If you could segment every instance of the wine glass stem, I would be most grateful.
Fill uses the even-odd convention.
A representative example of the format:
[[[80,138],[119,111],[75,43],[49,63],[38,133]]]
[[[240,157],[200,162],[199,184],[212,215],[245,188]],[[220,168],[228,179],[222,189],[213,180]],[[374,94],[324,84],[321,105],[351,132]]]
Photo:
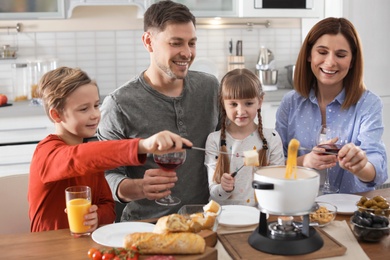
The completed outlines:
[[[175,201],[173,200],[171,195],[167,195],[165,198],[168,202],[168,203],[172,203]]]
[[[329,174],[329,169],[326,169],[326,177],[324,183],[324,189],[325,191],[329,191],[330,189]]]

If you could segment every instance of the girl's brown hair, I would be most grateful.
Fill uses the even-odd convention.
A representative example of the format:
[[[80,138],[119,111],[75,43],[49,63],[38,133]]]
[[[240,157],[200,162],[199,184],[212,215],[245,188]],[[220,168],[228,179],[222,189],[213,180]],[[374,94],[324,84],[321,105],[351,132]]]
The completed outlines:
[[[260,80],[254,73],[247,69],[236,69],[231,71],[230,71],[222,78],[219,93],[219,100],[221,119],[221,125],[220,150],[226,152],[227,152],[226,143],[226,136],[227,118],[226,111],[224,107],[224,99],[247,99],[258,98],[262,101],[264,94]],[[222,175],[230,171],[230,161],[228,155],[224,154],[220,154],[218,158],[215,172],[213,178],[214,182],[220,183]],[[268,144],[266,138],[264,137],[261,113],[261,108],[258,111],[258,132],[263,143],[262,149],[258,149],[260,165],[264,166],[268,165],[266,155],[268,148]]]
[[[51,71],[50,71],[43,75],[38,84],[38,93],[40,98],[42,99],[44,108],[48,117],[52,120],[49,114],[49,110],[53,108],[59,111],[64,110],[66,98],[79,87],[91,83],[97,86],[96,82],[90,79],[88,75],[85,72],[78,68],[60,67]]]
[[[318,39],[322,36],[326,34],[334,35],[341,34],[345,37],[348,42],[352,52],[352,56],[351,67],[343,82],[346,94],[346,98],[342,105],[342,108],[346,109],[357,103],[366,88],[363,81],[363,56],[361,42],[358,34],[355,28],[351,22],[344,18],[336,18],[330,17],[322,20],[313,26],[306,37],[300,50],[296,64],[294,75],[294,87],[297,92],[304,97],[308,97],[312,87],[317,88],[316,79],[312,71],[308,58],[311,54],[311,50]]]

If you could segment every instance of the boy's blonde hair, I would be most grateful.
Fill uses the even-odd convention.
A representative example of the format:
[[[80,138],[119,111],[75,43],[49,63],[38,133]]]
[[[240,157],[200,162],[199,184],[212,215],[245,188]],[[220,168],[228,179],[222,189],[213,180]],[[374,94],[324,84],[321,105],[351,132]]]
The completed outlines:
[[[42,99],[44,108],[48,117],[52,120],[49,114],[49,109],[55,109],[60,112],[64,109],[65,105],[66,98],[72,93],[79,87],[88,84],[93,84],[97,86],[96,82],[90,79],[90,77],[85,72],[78,68],[60,67],[51,71],[50,71],[43,75],[38,84],[38,96]]]
[[[227,118],[226,111],[224,107],[224,99],[248,99],[257,98],[261,101],[263,98],[264,94],[260,80],[254,73],[247,69],[236,69],[231,71],[230,71],[222,78],[219,93],[219,103],[221,111],[221,125],[220,150],[226,152],[227,152],[226,143],[226,136]],[[262,149],[258,149],[259,153],[259,159],[260,165],[264,166],[268,165],[266,155],[268,148],[268,144],[266,138],[264,137],[261,113],[261,109],[259,109],[257,114],[258,118],[258,132],[263,143]],[[230,171],[230,161],[228,155],[220,154],[218,158],[213,180],[220,184],[222,175]]]

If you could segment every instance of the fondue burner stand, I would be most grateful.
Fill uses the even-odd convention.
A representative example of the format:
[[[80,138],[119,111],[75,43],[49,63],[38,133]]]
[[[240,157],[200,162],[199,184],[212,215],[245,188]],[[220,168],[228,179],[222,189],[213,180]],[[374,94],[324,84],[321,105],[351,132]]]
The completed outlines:
[[[260,221],[259,225],[250,236],[248,240],[249,244],[254,248],[260,251],[271,254],[282,255],[297,255],[310,253],[320,249],[323,245],[323,240],[314,228],[309,226],[309,213],[304,215],[303,216],[303,222],[294,222],[292,216],[280,216],[276,222],[267,223],[267,215],[260,210]]]

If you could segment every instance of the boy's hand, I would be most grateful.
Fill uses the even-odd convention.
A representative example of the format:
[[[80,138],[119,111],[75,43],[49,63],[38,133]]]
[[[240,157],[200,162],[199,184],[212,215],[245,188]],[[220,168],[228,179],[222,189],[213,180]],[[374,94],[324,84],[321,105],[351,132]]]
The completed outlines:
[[[139,145],[138,154],[153,153],[168,153],[177,151],[182,150],[182,145],[185,144],[188,146],[192,146],[192,143],[188,140],[179,136],[179,135],[173,133],[169,131],[162,131],[146,139],[140,140]]]

